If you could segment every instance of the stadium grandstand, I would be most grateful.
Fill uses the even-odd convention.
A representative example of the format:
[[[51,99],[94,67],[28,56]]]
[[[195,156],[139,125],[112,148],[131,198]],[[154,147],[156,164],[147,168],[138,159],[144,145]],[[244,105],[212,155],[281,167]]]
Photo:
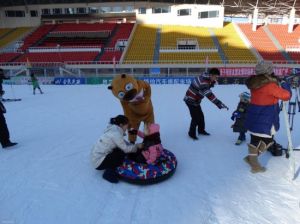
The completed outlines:
[[[299,16],[300,2],[272,0],[264,1],[259,0],[247,1],[208,0],[136,1],[98,1],[88,0],[84,1],[76,0],[12,0],[8,1],[0,0],[0,67],[13,76],[28,76],[30,70],[35,70],[40,75],[51,77],[94,77],[107,76],[119,73],[128,73],[136,75],[187,76],[195,75],[209,67],[220,67],[223,76],[246,76],[252,74],[255,64],[261,60],[271,60],[275,64],[278,75],[286,75],[298,70],[300,66],[300,20]]]

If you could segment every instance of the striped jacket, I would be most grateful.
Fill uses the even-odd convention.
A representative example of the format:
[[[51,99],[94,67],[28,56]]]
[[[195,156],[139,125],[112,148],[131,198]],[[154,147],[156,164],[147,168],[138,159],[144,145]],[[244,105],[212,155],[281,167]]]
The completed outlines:
[[[211,81],[209,77],[206,73],[194,78],[191,83],[188,89],[184,98],[184,101],[189,105],[196,106],[200,105],[201,101],[204,97],[206,97],[212,102],[217,105],[220,102],[212,92],[210,88],[215,84],[211,82]]]

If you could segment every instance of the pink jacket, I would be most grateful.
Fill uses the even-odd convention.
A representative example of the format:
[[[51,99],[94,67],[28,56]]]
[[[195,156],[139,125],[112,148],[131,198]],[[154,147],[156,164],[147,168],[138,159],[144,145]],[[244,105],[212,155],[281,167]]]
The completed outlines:
[[[150,124],[148,127],[149,133],[146,137],[143,132],[139,131],[138,131],[137,135],[145,140],[143,142],[146,148],[146,149],[142,151],[142,154],[146,160],[146,161],[148,164],[153,163],[160,157],[163,151],[163,148],[161,143],[160,142],[159,132],[160,126],[157,124]],[[156,142],[156,144],[151,144],[154,142]]]

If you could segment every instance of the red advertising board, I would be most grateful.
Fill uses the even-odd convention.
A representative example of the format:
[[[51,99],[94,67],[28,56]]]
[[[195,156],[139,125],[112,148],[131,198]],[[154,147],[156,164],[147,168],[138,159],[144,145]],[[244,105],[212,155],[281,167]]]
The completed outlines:
[[[222,67],[224,68],[220,68],[221,76],[224,77],[246,77],[255,74],[255,68],[253,67]],[[291,68],[283,67],[275,67],[274,70],[275,75],[280,76],[290,75],[292,71],[292,69]]]

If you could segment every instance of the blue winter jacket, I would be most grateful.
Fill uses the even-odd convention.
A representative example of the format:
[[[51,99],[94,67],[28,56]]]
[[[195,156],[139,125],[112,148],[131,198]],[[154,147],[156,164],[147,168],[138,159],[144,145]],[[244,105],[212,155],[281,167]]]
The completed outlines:
[[[250,104],[248,108],[247,113],[245,124],[246,128],[251,132],[255,133],[271,135],[272,126],[274,126],[276,132],[278,131],[280,126],[279,123],[279,117],[280,109],[278,103],[279,100],[283,100],[285,101],[290,99],[291,95],[290,86],[286,83],[280,87],[276,78],[268,75],[257,75],[249,78],[246,82],[247,87],[251,90],[251,99]]]

